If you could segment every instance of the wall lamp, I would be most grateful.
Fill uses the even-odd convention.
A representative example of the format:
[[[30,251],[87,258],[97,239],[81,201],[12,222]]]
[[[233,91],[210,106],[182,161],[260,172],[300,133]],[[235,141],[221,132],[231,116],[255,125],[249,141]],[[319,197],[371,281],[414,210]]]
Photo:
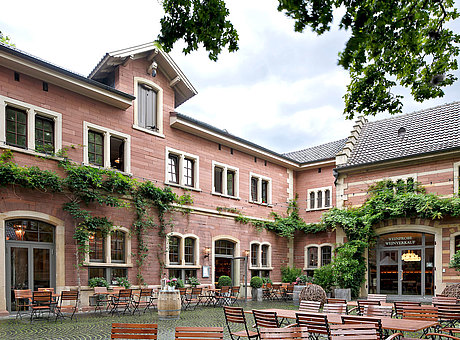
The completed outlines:
[[[250,251],[248,250],[244,250],[243,254],[244,254],[245,257],[248,257],[250,253]]]
[[[209,258],[211,250],[210,247],[206,247],[205,249],[204,247],[204,258]]]

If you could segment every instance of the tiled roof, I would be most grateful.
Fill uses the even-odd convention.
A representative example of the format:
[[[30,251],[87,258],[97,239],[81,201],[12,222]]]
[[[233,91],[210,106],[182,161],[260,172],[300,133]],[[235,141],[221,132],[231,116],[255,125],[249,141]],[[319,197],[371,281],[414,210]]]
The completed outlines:
[[[343,139],[316,146],[297,151],[295,151],[283,154],[285,156],[291,159],[300,163],[306,163],[319,161],[329,159],[335,158],[336,154],[341,151],[345,144],[348,139]]]
[[[377,162],[429,153],[446,151],[452,149],[460,148],[460,102],[454,102],[449,104],[373,122],[368,122],[364,126],[345,167]]]

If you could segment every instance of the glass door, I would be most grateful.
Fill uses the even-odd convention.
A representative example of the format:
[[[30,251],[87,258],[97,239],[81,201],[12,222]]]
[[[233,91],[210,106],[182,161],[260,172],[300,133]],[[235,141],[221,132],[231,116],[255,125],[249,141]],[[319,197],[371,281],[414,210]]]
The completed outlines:
[[[413,250],[401,250],[401,281],[402,295],[422,295],[422,250],[420,249],[415,249]]]
[[[392,250],[390,251],[381,251],[380,254],[379,272],[380,280],[380,294],[398,294],[399,271],[398,268],[398,250]]]

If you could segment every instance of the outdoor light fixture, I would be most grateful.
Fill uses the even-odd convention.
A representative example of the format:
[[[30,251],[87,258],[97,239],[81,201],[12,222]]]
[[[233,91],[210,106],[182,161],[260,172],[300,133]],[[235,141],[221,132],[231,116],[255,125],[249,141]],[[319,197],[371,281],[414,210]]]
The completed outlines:
[[[155,77],[157,73],[157,68],[158,66],[156,62],[154,60],[151,65],[148,68],[147,73],[152,75],[152,77]]]
[[[95,234],[93,233],[91,233],[89,237],[89,240],[92,241],[95,239]]]
[[[248,250],[244,250],[244,256],[248,257],[250,253],[250,251]]]
[[[413,252],[409,250],[408,252],[403,254],[401,257],[402,260],[408,262],[419,262],[421,261],[421,257]]]
[[[23,240],[23,237],[25,233],[25,230],[26,226],[24,225],[20,225],[20,224],[18,225],[14,225],[14,230],[16,235],[16,239],[19,240]]]
[[[118,164],[121,162],[120,158],[118,158],[113,161]]]
[[[205,247],[207,248],[204,248],[204,258],[209,258],[211,250],[209,247]]]

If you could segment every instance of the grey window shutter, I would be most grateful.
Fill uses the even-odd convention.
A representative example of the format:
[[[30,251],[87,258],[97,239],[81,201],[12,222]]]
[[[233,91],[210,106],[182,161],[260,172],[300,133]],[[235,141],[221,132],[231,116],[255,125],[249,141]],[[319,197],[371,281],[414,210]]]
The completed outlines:
[[[138,93],[138,126],[146,128],[157,128],[157,120],[156,118],[157,114],[156,109],[157,97],[157,93],[153,89],[148,86],[144,84],[139,84]]]

